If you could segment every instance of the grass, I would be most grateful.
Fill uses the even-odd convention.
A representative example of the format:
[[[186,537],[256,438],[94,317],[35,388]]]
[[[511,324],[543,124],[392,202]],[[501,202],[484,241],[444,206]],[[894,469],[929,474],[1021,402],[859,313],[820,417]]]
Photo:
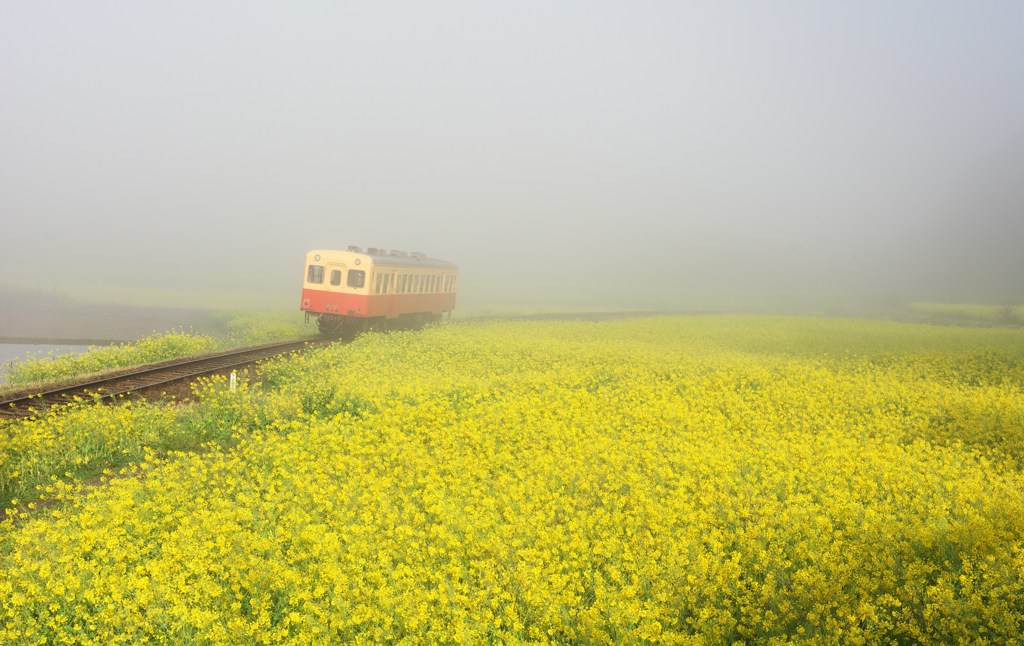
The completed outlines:
[[[222,312],[214,317],[214,325],[219,335],[225,338],[233,345],[251,345],[314,336],[318,333],[314,322],[306,323],[303,313],[296,311],[269,310],[265,311],[238,310]]]
[[[80,354],[47,355],[32,357],[16,362],[8,371],[8,382],[14,386],[23,386],[28,383],[67,381],[89,375],[126,367],[158,362],[178,357],[213,352],[222,348],[223,344],[211,337],[179,330],[149,336],[133,342],[115,345],[90,347],[88,351]]]
[[[994,305],[959,303],[915,302],[908,306],[909,312],[926,316],[936,321],[976,322],[1010,325],[1019,325],[1024,323],[1024,306],[1010,305]]]
[[[0,388],[0,392],[15,392],[32,383],[41,388],[67,382],[87,376],[97,376],[125,368],[187,356],[203,354],[236,347],[307,337],[317,333],[314,325],[305,323],[302,314],[295,312],[269,311],[230,311],[221,313],[214,318],[216,334],[212,336],[179,329],[151,335],[135,341],[109,346],[94,346],[84,353],[74,354],[32,356],[15,362],[8,371],[8,384]]]

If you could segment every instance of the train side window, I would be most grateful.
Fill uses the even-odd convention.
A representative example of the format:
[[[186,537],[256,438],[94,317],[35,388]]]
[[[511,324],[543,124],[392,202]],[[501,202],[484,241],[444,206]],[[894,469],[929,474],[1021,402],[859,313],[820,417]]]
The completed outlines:
[[[362,289],[365,285],[365,270],[349,270],[348,272],[347,285],[348,287]]]
[[[319,265],[309,265],[307,273],[307,282],[321,284],[324,280],[324,267]]]
[[[381,293],[381,289],[383,276],[382,274],[377,274],[376,276],[373,293],[377,294]]]
[[[330,285],[337,286],[341,284],[342,273],[341,270],[335,269],[331,271],[330,278]]]

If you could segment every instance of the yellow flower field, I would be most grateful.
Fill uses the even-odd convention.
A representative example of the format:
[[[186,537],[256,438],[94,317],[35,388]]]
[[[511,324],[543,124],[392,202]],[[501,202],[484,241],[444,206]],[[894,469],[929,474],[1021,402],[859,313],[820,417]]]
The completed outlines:
[[[204,424],[209,437],[235,436],[200,452],[150,455],[102,487],[56,478],[44,492],[46,509],[16,512],[0,525],[0,641],[7,643],[683,643],[1011,643],[1024,630],[1024,330],[960,329],[850,320],[749,317],[691,317],[602,322],[459,323],[416,332],[374,335],[266,365],[259,383],[231,393],[222,379],[205,383],[193,407],[159,415],[138,404],[132,429],[151,417],[169,434],[176,424]],[[18,430],[45,436],[53,417]]]

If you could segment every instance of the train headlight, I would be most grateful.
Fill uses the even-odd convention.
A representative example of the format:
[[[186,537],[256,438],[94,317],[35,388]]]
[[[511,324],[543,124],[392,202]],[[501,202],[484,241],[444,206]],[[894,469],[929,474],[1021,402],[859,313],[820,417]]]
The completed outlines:
[[[319,261],[321,257],[318,253],[317,255],[314,256],[314,260],[317,261]]]

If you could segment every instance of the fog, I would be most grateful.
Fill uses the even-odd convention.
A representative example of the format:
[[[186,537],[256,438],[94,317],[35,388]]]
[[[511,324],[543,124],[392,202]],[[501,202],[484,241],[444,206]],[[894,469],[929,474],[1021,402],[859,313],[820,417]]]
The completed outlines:
[[[0,289],[40,288],[83,298],[136,299],[148,291],[170,300],[239,305],[252,293],[296,309],[305,250],[355,245],[421,251],[461,266],[461,303],[665,308],[922,300],[1024,303],[1024,2],[882,2],[861,3],[657,2],[352,2],[6,3],[0,24]]]

